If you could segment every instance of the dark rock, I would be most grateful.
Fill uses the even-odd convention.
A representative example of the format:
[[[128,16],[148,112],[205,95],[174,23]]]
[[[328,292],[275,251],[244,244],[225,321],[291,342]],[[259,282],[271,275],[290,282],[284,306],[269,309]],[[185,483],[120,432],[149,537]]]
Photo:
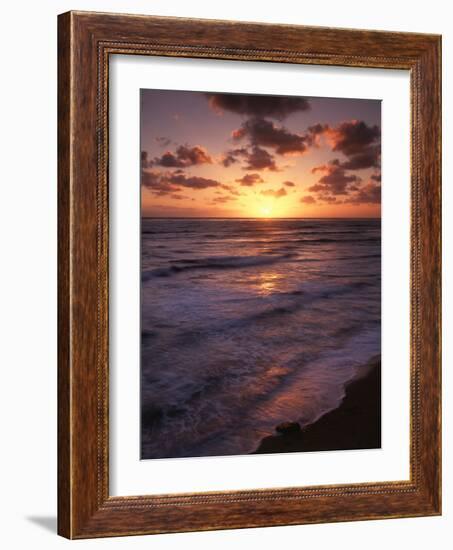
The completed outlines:
[[[282,434],[295,433],[300,432],[301,430],[300,424],[297,422],[286,422],[279,424],[276,428],[277,432]]]

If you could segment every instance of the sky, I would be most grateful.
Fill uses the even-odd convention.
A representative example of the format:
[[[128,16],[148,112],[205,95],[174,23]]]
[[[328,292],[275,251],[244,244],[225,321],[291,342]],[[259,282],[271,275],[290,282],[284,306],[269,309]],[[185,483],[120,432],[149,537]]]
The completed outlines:
[[[381,101],[375,100],[214,93],[141,89],[141,190],[142,216],[153,217],[230,217],[236,218],[379,217],[381,198]]]

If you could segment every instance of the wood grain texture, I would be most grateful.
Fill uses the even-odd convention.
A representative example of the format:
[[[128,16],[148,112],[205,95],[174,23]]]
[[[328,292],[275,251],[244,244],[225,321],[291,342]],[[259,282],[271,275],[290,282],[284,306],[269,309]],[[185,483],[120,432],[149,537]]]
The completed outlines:
[[[440,37],[431,35],[217,21],[79,12],[70,12],[59,16],[59,171],[59,359],[58,532],[67,538],[76,538],[356,520],[440,514],[440,224],[440,155],[441,147],[440,124]],[[125,497],[110,497],[108,477],[108,61],[111,54],[156,55],[364,67],[410,70],[411,78],[411,406],[411,477],[409,481],[192,494]]]
[[[69,249],[70,201],[70,137],[71,133],[70,124],[70,78],[69,49],[70,19],[67,15],[59,19],[58,36],[58,217],[58,532],[70,535],[71,496],[70,443],[71,426],[70,419],[70,379],[71,375],[70,362],[70,296],[69,273],[70,254]]]

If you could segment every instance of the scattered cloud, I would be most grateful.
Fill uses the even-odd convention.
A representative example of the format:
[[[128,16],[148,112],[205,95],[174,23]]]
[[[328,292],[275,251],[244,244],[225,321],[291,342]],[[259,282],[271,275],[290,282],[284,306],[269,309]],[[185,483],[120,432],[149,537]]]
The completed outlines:
[[[335,159],[324,165],[317,166],[312,169],[312,173],[320,172],[324,174],[319,180],[317,184],[312,185],[308,190],[312,192],[330,193],[334,195],[346,195],[349,191],[348,184],[356,183],[361,181],[357,175],[353,174],[348,175],[338,159]]]
[[[337,197],[333,196],[326,195],[322,197],[321,198],[322,202],[329,204],[338,203],[336,204],[341,204],[341,201],[337,200]]]
[[[278,199],[287,195],[287,190],[282,187],[281,189],[275,190],[269,189],[271,190],[265,190],[261,191],[261,194],[265,196],[270,196]]]
[[[165,167],[184,168],[204,164],[212,164],[212,159],[206,150],[206,149],[198,145],[191,147],[186,145],[182,145],[177,148],[175,152],[167,151],[161,157],[157,157],[152,161],[154,165],[157,165]]]
[[[232,149],[226,152],[223,156],[221,160],[221,164],[226,167],[228,167],[233,164],[239,162],[241,158],[248,156],[248,150],[245,148],[235,148],[237,149]]]
[[[310,109],[310,103],[306,98],[298,97],[236,94],[220,94],[206,93],[211,109],[220,114],[226,111],[241,115],[253,117],[262,117],[264,116],[281,120],[290,114],[300,111],[306,111]]]
[[[141,184],[152,193],[159,196],[169,195],[171,196],[179,192],[183,188],[197,190],[219,187],[222,185],[219,181],[212,179],[195,176],[188,176],[180,171],[168,172],[164,172],[149,170],[142,170],[141,179]]]
[[[148,167],[149,161],[148,157],[148,153],[145,151],[141,151],[141,168],[142,170]]]
[[[241,167],[246,170],[263,170],[267,169],[271,171],[280,171],[280,168],[278,168],[274,158],[267,150],[257,146],[252,146],[250,149],[246,147],[231,149],[226,152],[221,159],[220,162],[224,167],[228,167],[234,164],[243,161],[245,164]]]
[[[141,177],[141,185],[143,186],[155,195],[160,196],[170,195],[175,193],[181,189],[172,183],[167,179],[162,177],[162,175],[160,172],[147,170],[142,170]]]
[[[358,192],[347,198],[344,202],[346,204],[380,204],[381,200],[381,186],[374,183],[370,182],[360,188],[359,188]]]
[[[316,203],[316,199],[313,196],[309,195],[304,195],[300,200],[301,203],[310,204],[314,204]]]
[[[172,194],[169,196],[173,199],[178,200],[182,200],[189,199],[189,197],[184,195],[176,194]]]
[[[233,195],[236,196],[241,196],[242,194],[234,187],[230,185],[225,184],[221,184],[221,188],[227,191]]]
[[[243,122],[239,129],[233,131],[232,136],[234,140],[249,138],[251,145],[272,148],[278,154],[285,155],[304,154],[312,143],[311,136],[293,133],[282,126],[277,126],[271,121],[261,118],[252,118]]]
[[[370,168],[376,168],[380,166],[381,134],[380,127],[376,125],[370,126],[363,121],[356,120],[346,121],[335,127],[324,124],[319,124],[309,127],[308,132],[312,136],[314,144],[319,145],[319,138],[324,135],[330,144],[333,152],[341,152],[347,159],[341,162],[344,169],[353,170],[358,170]]]
[[[256,184],[263,183],[264,181],[258,173],[247,173],[241,178],[236,179],[235,181],[239,183],[243,186],[252,186]]]
[[[184,174],[171,174],[163,176],[165,178],[172,184],[177,185],[188,188],[195,189],[204,189],[212,187],[217,187],[222,184],[216,180],[211,179],[197,176],[189,176],[189,177]]]
[[[277,167],[274,157],[264,149],[257,146],[254,146],[251,151],[248,151],[246,158],[246,164],[243,168],[246,170],[262,170],[266,169],[272,171],[280,171],[280,168]]]
[[[172,140],[170,138],[162,136],[159,136],[154,138],[157,143],[161,146],[164,147],[168,147],[172,142]]]
[[[344,122],[334,129],[330,129],[330,137],[333,143],[333,150],[342,152],[349,157],[363,152],[365,148],[379,142],[381,133],[380,129],[377,125],[369,126],[363,121],[353,120]]]
[[[330,124],[319,122],[307,127],[303,122],[303,116],[289,117],[295,113],[302,113],[316,107],[316,102],[307,98],[215,93],[205,93],[204,107],[211,112],[211,118],[229,113],[240,116],[226,116],[218,128],[223,130],[225,152],[221,156],[217,148],[221,137],[210,133],[211,127],[204,134],[208,149],[201,145],[177,144],[174,134],[153,136],[150,150],[141,152],[141,183],[154,197],[166,197],[172,199],[182,207],[197,198],[197,204],[217,205],[217,213],[223,204],[237,208],[246,196],[252,200],[260,196],[277,199],[287,196],[296,197],[303,205],[378,205],[381,200],[381,133],[379,125],[356,119]],[[307,171],[306,158],[311,160],[312,185],[305,186],[298,175]],[[275,189],[266,189],[269,172],[279,172]],[[186,114],[168,111],[167,116],[177,120]],[[323,111],[319,117],[311,116],[311,120],[327,120]],[[201,177],[199,173],[214,177]],[[216,163],[212,168],[204,167]],[[287,179],[294,177],[298,182]]]
[[[314,138],[322,135],[331,127],[327,124],[324,124],[318,123],[314,125],[313,125],[308,128],[308,133]]]
[[[323,188],[318,190],[319,186],[315,185],[308,189],[316,194],[316,199],[313,197],[308,195],[301,198],[301,202],[312,204],[315,202],[328,204],[337,203],[335,204],[364,205],[375,205],[381,203],[381,185],[376,183],[371,179],[367,184],[350,186],[349,185],[347,193],[339,194],[335,195],[330,191]]]
[[[311,173],[318,173],[322,174],[317,183],[307,189],[311,192],[316,194],[316,202],[344,204],[379,204],[381,200],[380,174],[381,136],[380,128],[376,125],[372,126],[358,120],[350,120],[342,123],[335,127],[320,124],[310,127],[308,131],[314,136],[314,140],[319,144],[318,140],[321,136],[325,136],[333,151],[344,155],[344,161],[337,158],[327,163],[313,168]],[[375,171],[370,177],[369,182],[365,184],[356,172],[374,167]]]
[[[371,167],[375,167],[379,166],[380,162],[380,146],[375,146],[371,147],[368,147],[361,152],[356,154],[352,156],[346,161],[341,164],[345,169],[352,170],[357,170],[366,169]]]
[[[223,204],[232,201],[237,200],[233,197],[225,195],[222,196],[219,196],[212,199],[211,204]]]

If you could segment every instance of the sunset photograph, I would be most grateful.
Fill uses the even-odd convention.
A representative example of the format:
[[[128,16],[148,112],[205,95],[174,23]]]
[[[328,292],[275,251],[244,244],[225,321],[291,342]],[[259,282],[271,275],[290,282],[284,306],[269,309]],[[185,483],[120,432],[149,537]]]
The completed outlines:
[[[141,459],[151,459],[381,448],[381,101],[371,99],[260,95],[142,89],[140,94],[141,232]]]

